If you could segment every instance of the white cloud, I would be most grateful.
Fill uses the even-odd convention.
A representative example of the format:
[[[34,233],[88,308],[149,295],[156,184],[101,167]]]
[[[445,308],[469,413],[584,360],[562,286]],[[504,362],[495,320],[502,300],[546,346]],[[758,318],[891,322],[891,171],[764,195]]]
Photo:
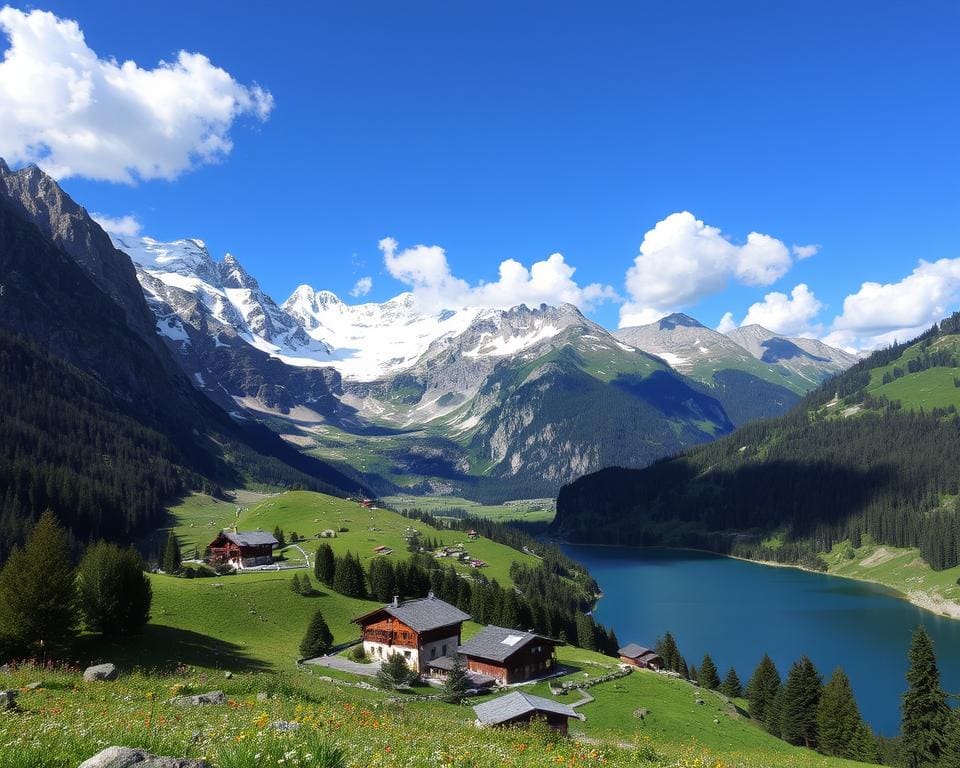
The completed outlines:
[[[794,287],[789,296],[781,292],[773,292],[766,294],[762,302],[758,302],[751,305],[741,325],[758,324],[776,333],[788,336],[810,335],[821,329],[812,323],[824,306],[806,284],[800,283]]]
[[[806,259],[815,255],[820,251],[821,247],[819,244],[799,245],[794,244],[792,248],[793,255],[800,259]]]
[[[383,254],[385,267],[391,276],[411,287],[414,295],[422,305],[433,309],[458,306],[508,308],[522,304],[532,307],[545,303],[553,305],[569,302],[587,311],[602,302],[619,298],[613,288],[595,283],[581,287],[573,278],[576,269],[567,263],[563,255],[556,253],[527,267],[513,259],[504,260],[499,267],[499,278],[493,282],[482,282],[473,286],[452,274],[444,249],[438,246],[417,245],[400,251],[397,241],[388,237],[380,241],[379,246]]]
[[[246,114],[265,121],[273,106],[272,95],[258,86],[244,86],[202,54],[180,51],[173,62],[161,61],[154,69],[144,69],[134,62],[103,58],[88,47],[78,23],[44,11],[24,12],[8,6],[0,9],[0,29],[10,42],[0,67],[0,152],[11,163],[35,162],[57,178],[76,176],[127,183],[156,178],[172,179],[197,166],[222,160],[233,149],[229,131],[236,119]]]
[[[101,213],[90,213],[91,217],[108,233],[124,236],[135,237],[141,233],[142,225],[135,215],[127,215],[119,217],[114,217]]]
[[[784,275],[792,265],[790,249],[781,241],[771,236],[755,232],[748,233],[745,244],[737,245],[715,227],[707,225],[688,211],[670,214],[645,234],[639,253],[626,275],[626,287],[631,299],[621,309],[620,326],[625,327],[645,319],[649,322],[696,302],[703,297],[722,291],[731,279],[752,287],[769,285]]]
[[[738,327],[732,313],[728,311],[722,317],[716,329],[720,333],[726,333]]]
[[[859,350],[875,349],[897,341],[905,341],[915,336],[951,312],[960,301],[960,258],[929,262],[921,260],[916,268],[899,282],[891,283],[864,282],[857,292],[846,297],[843,304],[843,312],[833,321],[831,333],[824,339],[827,343]]]
[[[365,276],[358,279],[349,293],[354,297],[362,297],[368,295],[372,287],[373,282],[371,276]]]

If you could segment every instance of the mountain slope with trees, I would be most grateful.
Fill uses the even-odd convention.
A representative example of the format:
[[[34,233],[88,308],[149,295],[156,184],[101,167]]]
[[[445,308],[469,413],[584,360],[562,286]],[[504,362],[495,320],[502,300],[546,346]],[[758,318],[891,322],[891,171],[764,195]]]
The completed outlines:
[[[960,391],[956,352],[960,339],[960,317],[957,313],[911,342],[877,352],[811,393],[787,416],[746,426],[718,441],[686,452],[642,470],[608,469],[580,479],[561,490],[553,532],[576,542],[616,541],[626,544],[694,546],[719,552],[825,568],[821,555],[843,540],[858,546],[867,535],[877,543],[917,548],[933,569],[950,568],[960,563],[960,420],[957,416]],[[951,388],[935,390],[936,405],[930,408],[930,373],[950,379]]]

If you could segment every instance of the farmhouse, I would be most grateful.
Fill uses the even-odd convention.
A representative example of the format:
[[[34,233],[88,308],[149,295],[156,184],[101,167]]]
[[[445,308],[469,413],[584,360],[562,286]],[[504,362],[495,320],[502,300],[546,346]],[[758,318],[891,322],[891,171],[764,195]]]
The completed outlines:
[[[270,564],[273,562],[273,550],[279,543],[272,534],[257,531],[252,532],[221,531],[213,542],[208,546],[210,562],[215,562],[232,564],[239,569]]]
[[[362,642],[365,653],[374,658],[383,660],[395,653],[400,653],[412,669],[418,672],[425,672],[430,661],[453,653],[461,642],[462,623],[471,617],[452,605],[436,598],[431,594],[426,598],[398,602],[397,598],[390,604],[353,619],[362,629]]]
[[[476,723],[479,727],[516,725],[522,723],[528,723],[536,717],[544,719],[551,728],[565,735],[568,731],[568,718],[581,718],[571,706],[519,691],[516,691],[473,707],[476,717]]]
[[[634,643],[630,643],[622,648],[620,648],[618,652],[621,662],[637,667],[655,670],[660,670],[663,666],[663,659],[654,651]]]
[[[459,649],[459,654],[466,658],[467,670],[494,677],[500,684],[510,684],[539,677],[553,670],[556,662],[554,649],[564,642],[532,633],[489,625]]]

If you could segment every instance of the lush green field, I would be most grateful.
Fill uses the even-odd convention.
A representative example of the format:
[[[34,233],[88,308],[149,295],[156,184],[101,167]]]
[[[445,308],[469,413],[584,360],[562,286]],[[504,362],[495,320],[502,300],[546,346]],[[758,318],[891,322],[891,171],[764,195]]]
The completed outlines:
[[[955,386],[954,379],[960,375],[960,368],[935,367],[909,374],[885,384],[883,378],[885,374],[893,375],[894,367],[906,371],[908,362],[919,357],[923,351],[921,345],[914,345],[906,350],[897,360],[885,366],[872,369],[868,392],[876,396],[883,395],[892,400],[900,400],[904,408],[917,410],[921,409],[930,410],[937,407],[960,406],[960,388]],[[934,352],[944,350],[955,354],[960,352],[960,337],[953,335],[947,335],[936,339],[930,344],[929,351]]]
[[[510,564],[514,561],[531,565],[537,563],[536,558],[484,538],[469,541],[461,532],[440,530],[385,509],[365,509],[357,503],[312,492],[290,492],[272,496],[248,497],[237,516],[237,503],[219,501],[197,494],[171,510],[184,556],[189,557],[196,546],[201,553],[220,530],[236,525],[239,530],[262,530],[272,532],[276,526],[282,528],[288,540],[293,532],[306,539],[298,543],[311,557],[321,541],[329,543],[336,553],[352,552],[358,554],[365,565],[375,556],[374,548],[382,544],[395,550],[391,557],[404,559],[407,555],[407,543],[404,536],[408,528],[416,528],[424,538],[436,539],[442,546],[463,543],[471,555],[488,563],[481,571],[487,578],[498,580],[504,586],[512,583],[509,574]],[[288,547],[282,554],[292,562],[302,562],[302,556],[296,548]],[[328,529],[338,531],[335,538],[317,540],[316,535]],[[456,564],[463,573],[476,573],[469,566]],[[238,578],[249,578],[247,573]]]
[[[847,542],[837,544],[831,552],[823,556],[828,566],[828,572],[835,575],[874,582],[888,586],[906,595],[914,602],[930,610],[960,619],[960,566],[935,572],[921,557],[918,550],[913,548],[899,548],[871,543],[866,536],[861,548],[855,549]]]
[[[692,685],[640,671],[619,681],[590,688],[597,701],[581,707],[587,722],[571,721],[572,739],[560,739],[539,729],[475,729],[470,707],[432,702],[389,703],[385,692],[360,690],[304,672],[286,674],[242,673],[230,679],[207,670],[182,668],[168,675],[124,674],[115,682],[85,683],[77,670],[55,671],[24,667],[3,676],[4,687],[20,688],[20,712],[0,717],[0,739],[6,768],[70,768],[109,745],[139,746],[159,754],[206,758],[217,768],[252,768],[262,766],[313,766],[345,768],[415,766],[544,768],[548,766],[661,766],[672,768],[852,768],[857,764],[826,758],[775,740],[711,694],[705,694],[706,705],[697,705]],[[225,691],[227,704],[202,707],[173,707],[166,703],[172,696],[216,690]],[[578,652],[562,656],[567,663],[595,669],[591,662],[610,663],[594,654]],[[274,721],[297,722],[299,729],[287,733],[270,727]],[[631,714],[638,706],[651,711],[642,722]],[[339,760],[322,762],[318,756],[339,752]],[[579,697],[574,692],[564,697],[569,703]],[[42,684],[36,690],[25,687],[34,681]]]
[[[314,757],[329,746],[344,750],[340,766],[525,766],[572,765],[776,768],[839,768],[847,764],[789,746],[765,733],[732,704],[713,694],[704,694],[701,705],[691,684],[644,671],[590,688],[595,701],[582,706],[586,721],[571,723],[575,739],[561,741],[525,731],[480,731],[473,727],[470,707],[431,702],[388,703],[386,693],[343,686],[354,679],[347,673],[295,665],[298,646],[311,614],[321,608],[338,644],[358,637],[351,619],[376,605],[321,589],[313,596],[296,595],[289,587],[294,570],[191,579],[152,574],[154,597],[151,622],[143,633],[119,644],[84,635],[78,657],[91,661],[113,661],[121,667],[123,677],[115,683],[84,684],[77,671],[19,669],[0,680],[0,687],[20,687],[22,712],[0,719],[0,743],[13,758],[3,768],[70,768],[108,744],[140,745],[164,754],[208,757],[216,768],[245,768],[262,765],[318,765]],[[351,529],[331,542],[337,549],[367,552],[374,543],[397,544],[403,557],[402,532],[409,521],[395,514],[316,494],[294,493],[268,497],[245,497],[239,517],[241,528],[282,526],[306,535],[331,526]],[[189,546],[200,546],[214,529],[237,517],[236,505],[193,496],[173,511],[178,530]],[[603,675],[617,666],[613,658],[571,647],[561,647],[558,655],[571,680]],[[174,693],[195,693],[222,688],[230,698],[228,705],[180,709],[162,703]],[[494,570],[526,555],[488,541],[478,543]],[[275,719],[300,722],[300,730],[285,734],[267,727]],[[542,682],[528,690],[551,697],[548,685]],[[581,696],[574,691],[558,700],[574,704]],[[467,638],[481,629],[470,622],[463,629]],[[640,707],[650,712],[642,721],[632,713]],[[33,681],[43,683],[39,690],[25,689]],[[257,700],[257,693],[272,694],[266,701]]]
[[[497,505],[484,505],[474,501],[452,496],[406,496],[388,496],[383,499],[384,503],[394,509],[403,510],[419,509],[439,516],[452,509],[462,510],[470,515],[503,522],[512,521],[537,522],[550,523],[555,515],[555,499],[540,499],[520,500]]]

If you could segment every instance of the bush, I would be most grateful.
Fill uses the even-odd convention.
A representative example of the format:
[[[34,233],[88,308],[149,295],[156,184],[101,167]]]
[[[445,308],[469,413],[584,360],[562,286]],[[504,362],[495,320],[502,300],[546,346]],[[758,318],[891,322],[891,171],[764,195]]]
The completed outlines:
[[[78,571],[79,602],[87,629],[109,636],[118,636],[132,634],[143,628],[149,618],[152,595],[151,585],[143,571],[143,563],[139,554],[132,548],[123,549],[114,544],[100,541],[89,547],[80,564]]]
[[[349,657],[354,661],[360,663],[369,663],[370,659],[361,643],[350,650]]]
[[[395,690],[408,687],[419,675],[408,666],[403,656],[399,653],[392,653],[381,666],[376,679],[378,686],[388,690]]]

